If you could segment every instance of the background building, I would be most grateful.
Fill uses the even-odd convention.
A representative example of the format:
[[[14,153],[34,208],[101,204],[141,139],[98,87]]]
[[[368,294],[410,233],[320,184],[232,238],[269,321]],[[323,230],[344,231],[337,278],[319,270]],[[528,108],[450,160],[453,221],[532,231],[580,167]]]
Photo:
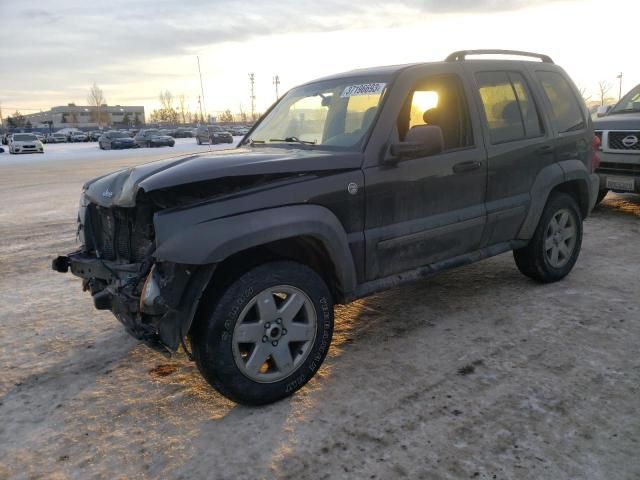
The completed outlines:
[[[143,106],[125,106],[117,105],[113,106],[103,105],[99,107],[91,106],[78,106],[74,104],[69,104],[66,106],[56,106],[47,111],[31,114],[24,115],[25,120],[29,121],[34,128],[41,127],[45,127],[51,124],[51,128],[54,129],[69,127],[81,128],[86,127],[90,128],[112,126],[110,125],[125,126],[131,126],[140,125],[145,123],[145,115]]]

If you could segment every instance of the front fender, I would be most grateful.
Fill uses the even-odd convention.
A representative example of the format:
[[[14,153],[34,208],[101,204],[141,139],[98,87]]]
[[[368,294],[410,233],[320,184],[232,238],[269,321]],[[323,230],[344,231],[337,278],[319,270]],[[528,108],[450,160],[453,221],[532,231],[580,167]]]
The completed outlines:
[[[345,292],[351,292],[355,289],[356,281],[355,269],[346,234],[338,218],[327,208],[315,205],[294,205],[256,211],[192,224],[186,223],[184,217],[189,214],[187,210],[157,214],[154,221],[155,226],[157,250],[153,253],[157,261],[165,261],[184,264],[201,265],[217,263],[236,253],[278,240],[302,236],[310,236],[320,241],[328,253],[335,269],[341,289]]]

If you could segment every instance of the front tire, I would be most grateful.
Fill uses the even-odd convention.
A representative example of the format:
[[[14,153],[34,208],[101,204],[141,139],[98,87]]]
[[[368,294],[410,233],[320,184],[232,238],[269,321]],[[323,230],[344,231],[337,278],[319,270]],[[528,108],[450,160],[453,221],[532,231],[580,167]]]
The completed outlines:
[[[205,303],[192,332],[191,339],[196,364],[207,381],[224,396],[238,403],[249,405],[260,405],[275,402],[292,394],[308,382],[320,367],[328,351],[333,331],[333,301],[325,282],[315,271],[304,265],[290,261],[274,261],[260,265],[243,274],[216,297]]]
[[[582,217],[578,205],[573,197],[565,193],[553,193],[547,203],[533,237],[528,245],[513,252],[516,264],[521,273],[535,280],[545,283],[551,283],[562,279],[571,271],[577,260],[581,247],[583,230]]]

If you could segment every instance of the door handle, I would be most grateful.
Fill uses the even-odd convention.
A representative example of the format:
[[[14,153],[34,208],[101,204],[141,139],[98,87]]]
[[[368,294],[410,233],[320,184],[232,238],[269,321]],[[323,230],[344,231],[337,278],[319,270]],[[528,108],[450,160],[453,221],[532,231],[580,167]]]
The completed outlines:
[[[554,148],[553,147],[548,145],[546,145],[539,147],[536,151],[536,153],[541,154],[551,154],[554,152]]]
[[[468,162],[463,162],[455,164],[453,168],[454,173],[462,173],[472,171],[478,169],[482,166],[482,161],[466,161]]]

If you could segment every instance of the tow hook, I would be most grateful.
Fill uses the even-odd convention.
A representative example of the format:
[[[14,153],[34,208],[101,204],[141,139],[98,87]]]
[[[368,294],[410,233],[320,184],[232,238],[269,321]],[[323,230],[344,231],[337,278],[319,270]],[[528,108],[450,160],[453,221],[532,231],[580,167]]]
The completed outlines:
[[[53,260],[52,263],[52,269],[55,271],[62,273],[66,273],[69,271],[70,261],[68,257],[66,256],[59,256]]]

